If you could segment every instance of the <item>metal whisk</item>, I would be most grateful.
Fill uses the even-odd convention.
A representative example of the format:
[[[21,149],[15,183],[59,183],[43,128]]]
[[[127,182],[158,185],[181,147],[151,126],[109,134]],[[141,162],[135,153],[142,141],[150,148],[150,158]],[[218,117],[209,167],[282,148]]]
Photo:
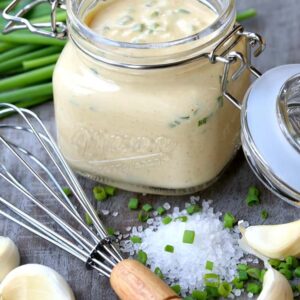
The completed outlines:
[[[45,213],[58,226],[54,230],[31,216],[16,205],[12,203],[12,199],[6,199],[0,196],[0,214],[64,250],[84,262],[89,269],[94,269],[104,276],[111,277],[112,286],[121,299],[155,299],[159,300],[168,299],[178,299],[175,293],[146,268],[134,260],[124,260],[113,240],[108,234],[93,207],[84,192],[77,179],[60,152],[54,140],[38,116],[30,110],[19,108],[13,105],[0,103],[0,115],[10,113],[17,113],[24,122],[24,126],[16,126],[8,124],[0,124],[0,141],[2,157],[0,164],[0,177],[12,187],[16,189],[29,201]],[[68,215],[68,223],[53,210],[49,208],[49,198],[46,204],[18,179],[13,174],[15,167],[10,170],[3,162],[4,150],[13,156],[15,162],[19,164],[33,176],[34,180],[40,184],[45,190]],[[26,134],[37,141],[37,146],[42,148],[47,154],[47,161],[43,162],[30,150],[8,139],[4,133],[8,131],[13,131],[17,134]],[[93,228],[87,225],[79,212],[78,203],[84,212],[89,215],[93,223]],[[72,190],[76,204],[68,198],[62,187],[61,180]],[[52,163],[61,178],[56,178],[48,166]],[[63,232],[58,234],[58,229]]]

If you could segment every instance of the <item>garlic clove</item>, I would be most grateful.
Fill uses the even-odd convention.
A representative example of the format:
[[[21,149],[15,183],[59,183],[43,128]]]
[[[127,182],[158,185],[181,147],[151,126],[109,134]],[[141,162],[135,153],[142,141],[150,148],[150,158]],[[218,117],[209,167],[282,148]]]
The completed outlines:
[[[75,300],[74,294],[65,279],[55,271],[48,267],[35,264],[28,264],[17,268],[10,272],[5,278],[0,285],[0,299],[11,300],[60,300]]]
[[[19,266],[20,262],[20,257],[18,249],[12,240],[6,237],[4,237],[0,236],[0,283],[8,273],[15,268]]]
[[[257,300],[293,300],[294,298],[292,289],[288,281],[281,273],[277,271],[272,268],[269,268],[265,274],[264,276],[263,285],[263,289],[259,296]]]
[[[285,257],[290,256],[300,257],[300,220],[291,223],[276,225],[265,225],[251,226],[245,229],[244,228],[243,236],[246,242],[252,249],[265,256],[269,258],[276,258],[281,259]]]

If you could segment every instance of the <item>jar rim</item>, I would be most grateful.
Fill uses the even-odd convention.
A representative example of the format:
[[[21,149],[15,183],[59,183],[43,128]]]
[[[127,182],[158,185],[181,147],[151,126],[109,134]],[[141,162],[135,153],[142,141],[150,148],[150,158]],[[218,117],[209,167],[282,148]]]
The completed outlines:
[[[215,32],[223,27],[227,27],[227,25],[231,24],[232,18],[236,16],[235,7],[235,0],[226,0],[225,6],[222,11],[211,25],[192,35],[171,41],[152,43],[136,43],[117,41],[106,38],[102,36],[96,32],[86,25],[84,21],[79,17],[76,11],[76,1],[68,0],[67,3],[67,9],[69,21],[73,28],[82,36],[93,44],[100,45],[108,46],[126,49],[130,48],[139,50],[146,49],[163,49],[168,48],[173,46],[177,46],[185,44],[199,40],[204,38]],[[200,2],[212,8],[212,4],[208,4],[207,0],[197,0]]]

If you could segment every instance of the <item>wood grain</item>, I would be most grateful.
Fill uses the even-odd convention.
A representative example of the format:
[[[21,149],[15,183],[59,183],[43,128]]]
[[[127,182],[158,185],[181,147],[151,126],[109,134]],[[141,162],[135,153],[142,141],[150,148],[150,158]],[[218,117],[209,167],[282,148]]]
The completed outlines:
[[[214,186],[199,194],[202,199],[214,199],[213,205],[216,211],[230,211],[240,219],[248,220],[251,224],[258,224],[262,223],[260,215],[262,209],[266,209],[270,215],[266,223],[279,223],[300,219],[300,211],[288,205],[273,195],[262,186],[252,173],[245,161],[243,155],[239,153],[227,172]],[[267,48],[265,52],[259,59],[255,60],[255,65],[263,71],[281,64],[300,63],[300,0],[249,0],[245,1],[237,0],[238,9],[253,7],[259,11],[256,19],[244,23],[247,30],[261,33],[267,39]],[[94,272],[85,270],[84,265],[79,261],[57,248],[34,236],[26,231],[0,217],[0,235],[6,235],[11,237],[19,247],[22,258],[22,263],[40,263],[52,267],[67,279],[74,291],[78,300],[113,300],[117,299],[109,284],[108,280],[99,276]],[[106,225],[122,231],[128,226],[139,225],[136,214],[128,211],[127,206],[128,199],[135,194],[119,191],[117,196],[111,200],[97,205],[99,209],[107,209],[112,212],[119,211],[119,217],[103,216],[103,220]],[[136,195],[144,202],[151,203],[156,206],[168,202],[175,206],[183,208],[189,197],[165,197]],[[21,202],[22,207],[41,220],[45,220],[45,216],[33,206],[22,202],[23,200],[17,193],[9,188],[1,181],[1,194]],[[248,187],[252,184],[256,185],[262,190],[262,205],[254,208],[249,208],[245,205],[244,200]],[[35,110],[45,122],[48,128],[55,134],[54,120],[52,104],[46,104]],[[83,178],[79,179],[88,195],[92,200],[92,188],[96,183]],[[45,193],[34,183],[28,179],[22,170],[18,170],[17,175],[23,177],[38,190],[41,197],[46,197]],[[12,167],[13,161],[2,155],[0,159]],[[18,124],[19,120],[13,117],[4,122]],[[55,203],[50,203],[51,207],[55,207]],[[20,141],[25,143],[25,137]],[[245,295],[240,300],[247,299]]]

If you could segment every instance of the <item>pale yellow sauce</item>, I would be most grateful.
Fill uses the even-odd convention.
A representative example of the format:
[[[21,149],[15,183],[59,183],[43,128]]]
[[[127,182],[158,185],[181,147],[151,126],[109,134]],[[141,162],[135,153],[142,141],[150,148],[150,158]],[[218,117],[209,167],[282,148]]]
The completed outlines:
[[[78,171],[97,179],[130,190],[156,192],[151,188],[178,190],[200,187],[212,181],[228,163],[238,147],[240,123],[238,110],[221,97],[220,77],[223,73],[224,64],[210,64],[206,58],[188,65],[160,70],[144,71],[134,71],[109,67],[93,60],[84,58],[81,52],[70,42],[64,50],[54,73],[54,94],[59,146],[70,164]],[[205,6],[197,1],[171,0],[158,0],[152,10],[162,7],[168,14],[159,14],[156,21],[164,24],[165,31],[146,35],[145,32],[131,32],[128,24],[124,28],[115,25],[117,20],[132,6],[135,10],[132,26],[137,22],[150,22],[151,9],[143,6],[148,1],[140,0],[116,0],[107,2],[102,9],[99,5],[88,18],[88,24],[96,31],[112,39],[130,42],[138,39],[148,42],[174,40],[191,34],[190,30],[194,24],[200,30],[212,23],[217,16]],[[231,90],[237,98],[242,99],[245,91],[249,84],[249,77],[245,74]],[[189,14],[175,12],[178,8],[188,9]],[[245,49],[243,43],[235,49],[243,53]],[[103,32],[104,26],[110,26],[111,30]]]
[[[107,38],[118,41],[137,43],[162,42],[175,40],[189,36],[198,32],[212,24],[218,16],[211,9],[195,0],[188,1],[178,0],[110,0],[100,4],[86,17],[86,22],[90,28]]]

